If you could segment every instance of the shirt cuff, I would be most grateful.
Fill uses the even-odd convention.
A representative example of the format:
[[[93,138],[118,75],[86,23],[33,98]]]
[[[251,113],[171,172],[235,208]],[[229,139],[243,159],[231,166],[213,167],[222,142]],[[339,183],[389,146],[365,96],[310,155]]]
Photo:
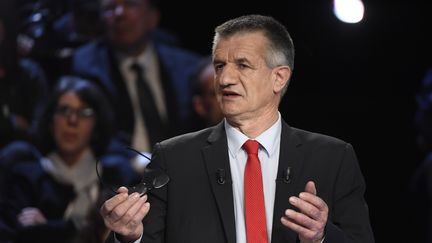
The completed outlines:
[[[123,243],[117,239],[116,234],[115,232],[114,234],[114,242],[117,243]],[[140,243],[142,238],[142,235],[139,237],[140,238],[133,242],[134,243]]]

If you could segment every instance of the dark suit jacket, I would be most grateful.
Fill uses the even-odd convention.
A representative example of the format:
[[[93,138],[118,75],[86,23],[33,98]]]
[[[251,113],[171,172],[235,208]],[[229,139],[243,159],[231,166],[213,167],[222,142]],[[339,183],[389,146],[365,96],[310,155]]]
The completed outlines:
[[[77,49],[73,57],[71,72],[75,74],[97,82],[107,94],[114,108],[116,119],[118,129],[128,135],[132,134],[134,126],[134,115],[131,101],[123,78],[113,51],[107,43],[103,42],[92,42]],[[166,101],[168,120],[168,132],[166,138],[174,136],[184,132],[183,125],[189,116],[191,100],[189,85],[190,80],[198,64],[200,55],[175,47],[158,43],[154,43],[158,58],[159,58],[160,74],[162,86]]]
[[[152,161],[148,167],[161,169],[167,172],[171,179],[167,186],[150,192],[151,210],[144,220],[144,234],[142,242],[191,243],[234,243],[236,239],[232,185],[226,135],[223,122],[214,127],[170,139],[156,145]],[[325,231],[325,242],[355,242],[364,243],[375,242],[370,224],[367,205],[364,199],[365,185],[355,154],[351,145],[340,140],[330,137],[293,128],[283,122],[281,140],[278,178],[275,182],[276,190],[272,236],[272,243],[298,242],[298,236],[281,224],[280,220],[285,210],[293,207],[288,203],[288,198],[303,191],[307,181],[312,180],[316,183],[318,195],[326,202],[329,208],[329,216]],[[219,169],[223,169],[226,173],[225,184],[217,183]],[[290,177],[287,182],[282,179],[285,170],[290,167]]]

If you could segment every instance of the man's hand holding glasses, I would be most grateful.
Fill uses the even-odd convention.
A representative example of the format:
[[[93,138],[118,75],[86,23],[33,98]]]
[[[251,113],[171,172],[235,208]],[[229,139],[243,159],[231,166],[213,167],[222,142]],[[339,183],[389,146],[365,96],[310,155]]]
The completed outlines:
[[[133,242],[139,239],[143,233],[143,226],[142,221],[149,211],[150,209],[150,205],[147,194],[152,190],[160,188],[168,184],[170,178],[163,171],[147,169],[144,172],[141,182],[134,186],[130,187],[123,186],[116,189],[109,187],[116,195],[112,197],[103,204],[100,210],[100,214],[102,215],[105,224],[108,228],[116,233],[116,238],[122,242]],[[102,185],[107,186],[103,181],[98,170],[98,163],[96,163],[96,168],[97,174]],[[129,148],[148,159],[148,157],[141,153],[133,149]],[[127,238],[123,237],[127,234]]]

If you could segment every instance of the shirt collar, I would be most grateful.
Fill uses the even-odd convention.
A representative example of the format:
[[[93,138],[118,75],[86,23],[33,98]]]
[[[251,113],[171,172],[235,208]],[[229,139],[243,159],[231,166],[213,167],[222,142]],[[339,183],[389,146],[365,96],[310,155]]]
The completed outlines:
[[[280,142],[281,126],[281,116],[278,111],[278,118],[276,122],[272,126],[255,138],[261,145],[260,147],[264,149],[268,156],[274,153],[277,147],[276,145]],[[229,153],[235,158],[242,148],[242,146],[249,138],[238,130],[232,126],[224,118],[224,123],[227,137]]]
[[[150,41],[144,51],[137,56],[129,56],[123,53],[117,52],[116,55],[122,68],[128,69],[133,63],[137,63],[141,65],[145,70],[149,70],[153,67],[155,58],[156,56],[156,49],[155,51],[154,46]]]

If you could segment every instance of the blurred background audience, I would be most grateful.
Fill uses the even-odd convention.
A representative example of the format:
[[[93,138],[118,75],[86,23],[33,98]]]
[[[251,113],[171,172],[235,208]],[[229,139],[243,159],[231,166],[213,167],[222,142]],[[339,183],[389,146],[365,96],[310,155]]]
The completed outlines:
[[[157,142],[186,131],[186,122],[190,113],[191,94],[188,88],[188,82],[199,60],[199,55],[174,45],[171,38],[162,38],[159,30],[157,38],[153,35],[158,29],[161,13],[159,12],[157,0],[101,0],[101,14],[105,29],[104,37],[99,41],[92,42],[77,49],[73,56],[71,73],[82,76],[94,81],[105,89],[114,108],[115,116],[122,119],[116,119],[116,125],[118,132],[118,138],[138,150],[145,152],[151,152],[153,145]]]
[[[113,117],[107,100],[98,87],[85,80],[70,76],[66,76],[61,78],[55,87],[52,95],[36,121],[36,131],[34,143],[15,141],[3,149],[2,156],[3,168],[6,172],[2,180],[1,190],[0,225],[0,240],[9,240],[15,242],[55,242],[58,238],[67,243],[79,236],[81,232],[89,226],[89,222],[97,222],[98,214],[91,213],[96,209],[99,196],[106,197],[98,177],[96,169],[96,162],[100,161],[98,165],[103,179],[103,185],[108,188],[116,188],[121,185],[130,185],[138,183],[140,178],[130,165],[129,158],[118,154],[107,153],[107,148],[110,142],[113,129]]]
[[[28,131],[35,116],[40,106],[48,94],[49,87],[44,72],[38,63],[27,57],[18,56],[17,39],[19,28],[18,29],[19,20],[18,9],[15,1],[11,0],[2,0],[0,3],[0,149],[10,142],[17,139],[28,139]]]

